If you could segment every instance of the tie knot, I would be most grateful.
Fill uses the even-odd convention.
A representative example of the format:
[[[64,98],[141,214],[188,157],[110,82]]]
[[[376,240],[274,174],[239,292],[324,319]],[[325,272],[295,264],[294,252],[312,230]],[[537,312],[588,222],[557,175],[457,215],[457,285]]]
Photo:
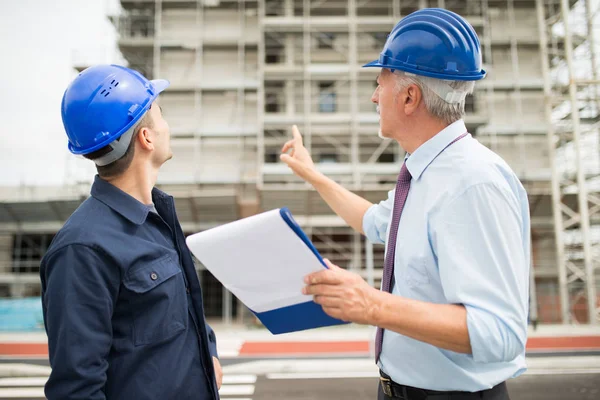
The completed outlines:
[[[404,163],[401,169],[398,179],[399,182],[401,182],[405,183],[410,181],[412,177],[410,173],[407,168],[406,163]]]

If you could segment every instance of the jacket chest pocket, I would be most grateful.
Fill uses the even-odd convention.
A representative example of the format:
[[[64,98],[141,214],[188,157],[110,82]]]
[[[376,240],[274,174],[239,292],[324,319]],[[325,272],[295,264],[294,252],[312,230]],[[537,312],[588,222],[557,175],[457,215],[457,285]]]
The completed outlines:
[[[133,341],[136,346],[155,343],[168,339],[187,328],[187,301],[184,281],[182,272],[178,265],[170,256],[167,255],[151,262],[133,266],[128,272],[123,282],[124,286],[130,291],[129,302],[133,316]]]

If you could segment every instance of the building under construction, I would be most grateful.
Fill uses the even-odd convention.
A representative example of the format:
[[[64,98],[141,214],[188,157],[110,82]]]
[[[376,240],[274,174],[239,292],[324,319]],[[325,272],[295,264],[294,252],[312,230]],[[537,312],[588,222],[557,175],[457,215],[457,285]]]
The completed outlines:
[[[384,246],[372,246],[334,214],[315,192],[279,161],[280,148],[291,136],[291,125],[297,124],[320,171],[374,203],[386,198],[394,186],[404,154],[395,142],[378,138],[379,118],[370,99],[376,85],[377,69],[364,69],[360,66],[377,58],[392,27],[404,16],[422,7],[445,7],[466,17],[480,36],[487,78],[477,83],[475,93],[467,98],[465,123],[473,135],[510,163],[529,193],[532,221],[533,267],[530,318],[545,323],[599,323],[600,196],[598,43],[599,26],[594,26],[595,2],[588,0],[418,0],[121,0],[122,13],[110,17],[119,34],[118,47],[130,66],[148,77],[170,79],[171,85],[159,100],[171,129],[174,158],[164,165],[157,184],[175,197],[184,232],[192,233],[263,211],[287,205],[322,254],[339,265],[361,273],[371,284],[378,286],[382,274]],[[58,188],[3,188],[0,193],[0,296],[39,296],[39,262],[55,232],[89,193],[89,181]],[[208,317],[243,318],[244,308],[199,264]]]

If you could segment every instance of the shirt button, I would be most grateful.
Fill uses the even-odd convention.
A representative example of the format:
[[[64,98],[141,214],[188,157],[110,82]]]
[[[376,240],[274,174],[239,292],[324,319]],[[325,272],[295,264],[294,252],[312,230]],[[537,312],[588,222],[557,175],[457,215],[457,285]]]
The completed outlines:
[[[152,272],[150,276],[152,280],[156,280],[158,277],[156,273]]]

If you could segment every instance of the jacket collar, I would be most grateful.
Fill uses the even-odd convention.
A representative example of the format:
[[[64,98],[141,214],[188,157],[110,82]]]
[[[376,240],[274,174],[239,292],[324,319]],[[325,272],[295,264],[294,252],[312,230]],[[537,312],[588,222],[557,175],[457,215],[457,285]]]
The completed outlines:
[[[115,211],[134,224],[139,225],[144,223],[152,206],[144,204],[120,189],[96,175],[91,190],[91,195],[95,198]],[[159,198],[162,200],[170,197],[165,193],[153,187],[152,194],[153,200]]]

